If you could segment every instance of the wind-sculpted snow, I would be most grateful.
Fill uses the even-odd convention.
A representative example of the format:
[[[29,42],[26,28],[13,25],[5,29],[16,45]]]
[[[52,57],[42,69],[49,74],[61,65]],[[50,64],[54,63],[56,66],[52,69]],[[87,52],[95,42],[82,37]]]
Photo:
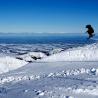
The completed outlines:
[[[88,45],[83,47],[79,47],[66,50],[60,53],[52,55],[41,60],[43,62],[49,62],[64,61],[98,61],[98,44],[91,44],[93,45]]]
[[[22,60],[19,60],[15,58],[8,56],[3,56],[5,57],[0,57],[0,74],[6,72],[16,69],[23,66],[27,64],[28,63]]]

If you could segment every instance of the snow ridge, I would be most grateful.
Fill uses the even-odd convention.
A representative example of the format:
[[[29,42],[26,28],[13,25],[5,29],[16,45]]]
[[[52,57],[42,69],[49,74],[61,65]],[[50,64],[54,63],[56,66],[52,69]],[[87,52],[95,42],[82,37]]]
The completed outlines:
[[[54,54],[48,57],[42,59],[41,62],[50,62],[65,61],[98,61],[98,45],[96,42],[95,44],[89,45],[82,47],[74,48],[66,50],[60,53]]]

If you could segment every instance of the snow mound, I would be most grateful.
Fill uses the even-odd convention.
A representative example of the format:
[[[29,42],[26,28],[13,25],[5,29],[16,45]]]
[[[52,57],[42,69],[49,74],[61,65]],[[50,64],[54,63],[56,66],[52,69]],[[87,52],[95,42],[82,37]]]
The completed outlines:
[[[53,49],[53,50],[49,52],[50,55],[60,53],[62,51],[64,51],[64,49],[60,48],[55,48],[57,49]]]
[[[40,59],[46,57],[46,55],[44,53],[40,52],[30,52],[28,53],[23,55],[17,56],[17,58],[28,62],[32,62],[38,59]]]
[[[8,67],[4,64],[0,62],[0,74],[6,72],[10,71],[9,70]]]
[[[28,63],[22,60],[19,60],[15,58],[8,56],[4,56],[6,57],[0,57],[0,74],[6,72],[11,71],[9,70],[13,70],[23,66],[27,64]]]
[[[98,61],[98,44],[97,43],[95,44],[89,45],[82,47],[75,48],[69,49],[65,51],[63,51],[60,53],[54,54],[48,57],[42,59],[41,61],[44,62],[49,62],[64,61]]]

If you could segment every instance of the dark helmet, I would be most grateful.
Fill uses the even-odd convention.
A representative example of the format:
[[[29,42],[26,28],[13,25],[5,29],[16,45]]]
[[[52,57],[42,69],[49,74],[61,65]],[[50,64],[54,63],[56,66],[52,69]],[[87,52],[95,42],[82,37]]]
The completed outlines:
[[[91,25],[86,25],[86,28],[91,28]]]

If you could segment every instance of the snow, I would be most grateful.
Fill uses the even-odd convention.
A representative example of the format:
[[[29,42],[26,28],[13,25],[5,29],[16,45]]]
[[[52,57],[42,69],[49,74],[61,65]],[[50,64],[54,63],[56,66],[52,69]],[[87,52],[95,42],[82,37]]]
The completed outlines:
[[[38,59],[45,58],[46,56],[44,53],[40,52],[30,52],[28,53],[23,55],[19,55],[15,58],[21,59],[28,62],[32,62]]]
[[[66,50],[60,53],[54,54],[48,57],[42,59],[41,62],[49,62],[64,61],[98,61],[98,44],[91,44],[93,45],[89,45],[82,47],[74,48]]]
[[[9,71],[8,67],[4,64],[0,62],[0,74],[3,73],[8,72]]]
[[[0,74],[1,72],[0,76],[0,98],[98,98],[98,44],[96,43],[97,44],[88,45],[81,47],[73,48],[65,50],[62,50],[62,48],[50,49],[49,53],[52,54],[48,56],[44,53],[40,51],[38,52],[32,51],[31,46],[30,47],[30,52],[26,47],[22,46],[22,49],[20,46],[18,47],[14,45],[14,55],[12,55],[13,53],[8,54],[4,53],[4,55],[0,54]],[[10,51],[13,47],[11,45]],[[6,47],[6,45],[5,45],[1,47]]]
[[[61,48],[56,48],[49,52],[50,55],[59,53],[65,50]]]
[[[22,60],[19,60],[13,57],[7,56],[3,56],[5,57],[0,57],[0,74],[5,72],[9,72],[8,71],[16,69],[23,66],[27,64],[28,63]]]
[[[0,97],[5,98],[17,98],[17,93],[19,98],[40,98],[38,97],[47,98],[77,98],[75,97],[82,98],[97,98],[98,96],[98,92],[97,94],[98,89],[97,80],[98,75],[97,75],[95,70],[98,70],[98,65],[97,67],[98,62],[62,62],[40,63],[35,63],[37,62],[28,64],[27,65],[20,68],[9,73],[2,74],[0,77],[0,84],[2,87],[0,88],[1,94],[0,92]],[[92,79],[96,77],[96,81]],[[92,72],[95,72],[95,74],[92,74]]]

